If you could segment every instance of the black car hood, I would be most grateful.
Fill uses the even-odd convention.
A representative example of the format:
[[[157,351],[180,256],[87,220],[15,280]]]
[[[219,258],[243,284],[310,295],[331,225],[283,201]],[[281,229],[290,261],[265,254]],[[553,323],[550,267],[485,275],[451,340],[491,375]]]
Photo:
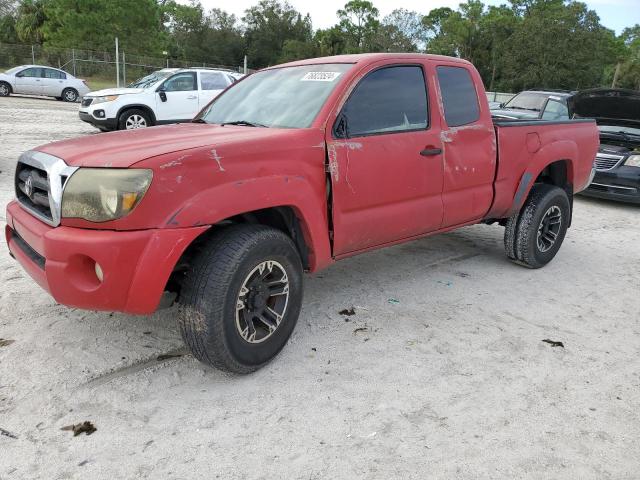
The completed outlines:
[[[569,109],[575,118],[594,118],[599,125],[626,126],[640,128],[640,91],[624,89],[613,89],[599,88],[597,89],[583,90],[568,99],[568,103]]]

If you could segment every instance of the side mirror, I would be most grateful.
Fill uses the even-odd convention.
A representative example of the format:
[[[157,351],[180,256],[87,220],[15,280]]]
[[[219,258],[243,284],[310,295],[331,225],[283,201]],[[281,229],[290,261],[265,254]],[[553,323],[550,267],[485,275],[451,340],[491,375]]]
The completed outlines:
[[[505,107],[505,103],[503,101],[501,104],[500,102],[499,108],[501,109]]]
[[[163,90],[165,89],[159,89],[158,91],[160,98],[162,102],[166,102],[167,100],[167,96],[165,91]]]

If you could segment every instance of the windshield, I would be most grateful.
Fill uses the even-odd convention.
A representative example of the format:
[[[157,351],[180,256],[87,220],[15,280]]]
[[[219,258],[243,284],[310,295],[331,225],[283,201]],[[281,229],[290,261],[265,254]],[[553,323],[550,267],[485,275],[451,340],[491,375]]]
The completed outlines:
[[[640,127],[638,128],[624,126],[604,125],[599,125],[599,131],[606,133],[622,133],[635,136],[640,136]]]
[[[548,95],[544,94],[528,92],[522,92],[514,97],[508,102],[505,104],[505,108],[522,109],[524,110],[539,111],[543,108],[544,104],[548,97]]]
[[[219,97],[197,118],[202,122],[218,124],[234,123],[247,125],[286,128],[306,128],[310,127],[318,112],[345,72],[351,68],[353,64],[322,64],[280,68],[258,72],[236,84]]]
[[[152,73],[140,79],[139,79],[128,85],[128,88],[147,88],[164,79],[171,75],[171,74],[175,72],[169,71],[165,71],[161,70]]]

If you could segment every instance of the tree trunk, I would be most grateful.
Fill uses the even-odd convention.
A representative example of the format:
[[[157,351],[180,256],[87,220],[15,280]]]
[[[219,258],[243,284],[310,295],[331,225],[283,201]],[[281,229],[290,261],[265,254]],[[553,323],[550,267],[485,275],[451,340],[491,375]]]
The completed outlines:
[[[612,82],[611,88],[616,88],[617,81],[619,76],[621,64],[622,63],[618,62],[615,69],[614,76]]]

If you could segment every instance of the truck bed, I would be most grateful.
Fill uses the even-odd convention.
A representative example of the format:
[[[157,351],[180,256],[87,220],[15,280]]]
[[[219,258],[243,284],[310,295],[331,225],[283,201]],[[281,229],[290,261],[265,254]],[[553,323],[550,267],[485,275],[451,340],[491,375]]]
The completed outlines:
[[[566,173],[569,183],[573,185],[573,194],[587,187],[598,146],[597,128],[594,120],[587,119],[555,121],[545,120],[520,120],[502,119],[493,121],[497,144],[497,167],[494,187],[495,197],[487,218],[504,218],[509,216],[521,206],[532,184],[550,162],[563,162],[566,167]]]

